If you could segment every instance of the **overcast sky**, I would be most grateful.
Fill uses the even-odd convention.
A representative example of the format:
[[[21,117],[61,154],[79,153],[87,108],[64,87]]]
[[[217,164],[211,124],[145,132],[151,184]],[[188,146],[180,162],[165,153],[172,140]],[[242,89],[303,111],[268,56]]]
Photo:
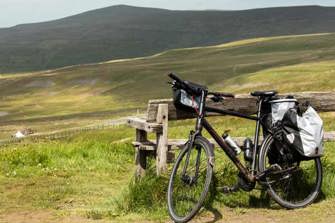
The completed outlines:
[[[260,8],[267,7],[297,5],[314,5],[335,6],[335,0],[264,0],[0,0],[0,27],[7,27],[19,24],[46,21],[64,17],[86,11],[118,4],[126,4],[130,5],[182,10],[191,9],[200,10],[207,9],[237,10],[241,9]]]

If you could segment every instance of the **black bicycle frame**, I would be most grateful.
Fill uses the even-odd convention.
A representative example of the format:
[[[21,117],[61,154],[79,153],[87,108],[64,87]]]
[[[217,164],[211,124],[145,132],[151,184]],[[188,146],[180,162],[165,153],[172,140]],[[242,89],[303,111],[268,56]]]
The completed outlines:
[[[202,128],[203,126],[213,138],[226,154],[232,161],[243,175],[245,179],[253,183],[256,179],[256,174],[257,170],[256,167],[258,147],[259,141],[260,129],[261,121],[260,123],[261,109],[264,98],[259,98],[257,112],[256,116],[251,115],[247,115],[239,112],[231,111],[208,106],[205,104],[208,91],[202,91],[201,99],[199,107],[198,113],[195,130],[196,130],[195,134],[201,134]],[[256,121],[256,129],[254,137],[254,144],[253,159],[251,168],[251,172],[243,165],[237,157],[235,152],[224,140],[214,129],[205,118],[206,112],[210,112],[233,116],[242,118]]]

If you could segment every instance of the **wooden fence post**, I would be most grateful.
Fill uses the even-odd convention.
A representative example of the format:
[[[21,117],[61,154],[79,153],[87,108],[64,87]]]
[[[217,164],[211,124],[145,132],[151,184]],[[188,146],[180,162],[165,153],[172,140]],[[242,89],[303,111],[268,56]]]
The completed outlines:
[[[138,178],[144,176],[147,165],[146,166],[147,156],[146,151],[142,150],[138,147],[136,148],[135,157],[135,162],[137,167],[135,176],[138,177]],[[139,142],[146,142],[147,140],[147,132],[143,130],[137,129],[136,130],[136,141]]]
[[[156,121],[158,124],[162,124],[162,132],[160,132],[156,133],[157,142],[156,161],[157,174],[160,175],[168,170],[167,169],[167,163],[168,143],[168,104],[159,104],[158,109]]]

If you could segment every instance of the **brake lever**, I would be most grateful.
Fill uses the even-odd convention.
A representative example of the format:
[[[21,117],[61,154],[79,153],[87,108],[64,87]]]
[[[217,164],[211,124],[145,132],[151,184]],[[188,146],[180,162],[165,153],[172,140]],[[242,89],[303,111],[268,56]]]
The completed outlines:
[[[176,81],[171,81],[173,82],[170,81],[166,82],[166,83],[172,87],[174,87],[176,85]]]

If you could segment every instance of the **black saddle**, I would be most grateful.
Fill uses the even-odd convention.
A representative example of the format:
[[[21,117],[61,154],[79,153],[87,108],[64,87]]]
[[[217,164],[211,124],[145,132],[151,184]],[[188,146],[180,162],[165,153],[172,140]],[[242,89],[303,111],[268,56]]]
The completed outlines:
[[[258,97],[270,97],[275,96],[278,92],[274,90],[270,90],[272,91],[256,91],[249,93],[253,96]]]

